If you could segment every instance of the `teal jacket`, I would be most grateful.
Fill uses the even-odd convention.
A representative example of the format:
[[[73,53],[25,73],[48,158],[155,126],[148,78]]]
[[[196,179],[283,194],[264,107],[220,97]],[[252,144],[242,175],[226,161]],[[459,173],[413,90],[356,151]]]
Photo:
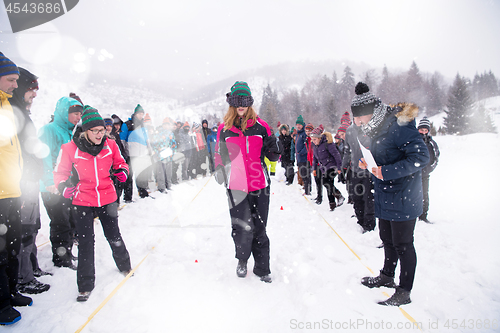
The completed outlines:
[[[58,100],[54,113],[54,121],[42,127],[39,132],[39,138],[41,142],[48,146],[48,155],[43,160],[43,175],[40,184],[40,192],[47,192],[46,187],[49,186],[54,185],[53,172],[62,145],[71,141],[74,125],[68,121],[68,111],[71,106],[76,105],[84,106],[78,101],[69,97],[63,97]]]

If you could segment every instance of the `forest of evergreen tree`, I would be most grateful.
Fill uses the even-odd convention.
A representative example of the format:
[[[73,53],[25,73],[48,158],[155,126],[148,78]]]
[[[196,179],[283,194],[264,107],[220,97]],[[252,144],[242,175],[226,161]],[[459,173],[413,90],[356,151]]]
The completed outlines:
[[[386,104],[396,104],[400,102],[413,102],[419,106],[421,116],[431,117],[444,111],[446,115],[444,125],[438,132],[442,134],[466,134],[480,132],[496,132],[491,116],[481,103],[476,103],[484,99],[500,95],[499,82],[491,71],[480,74],[476,74],[473,80],[461,77],[458,73],[451,87],[447,85],[443,76],[438,72],[423,75],[414,61],[407,72],[390,73],[385,65],[380,78],[374,69],[368,70],[360,76],[374,94]],[[267,121],[273,128],[280,122],[293,126],[298,115],[302,115],[307,123],[312,123],[316,126],[323,124],[326,129],[335,131],[340,124],[340,117],[346,111],[350,111],[350,106],[357,80],[350,67],[346,66],[340,79],[335,72],[331,76],[325,75],[319,75],[307,81],[301,89],[289,89],[285,91],[278,91],[269,84],[265,87],[262,98],[262,102],[258,111],[260,117]]]

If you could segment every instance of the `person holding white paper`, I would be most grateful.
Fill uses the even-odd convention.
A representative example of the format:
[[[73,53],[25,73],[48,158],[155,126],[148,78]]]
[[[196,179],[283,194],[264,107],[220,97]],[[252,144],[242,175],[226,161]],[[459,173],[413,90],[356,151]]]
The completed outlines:
[[[378,303],[382,305],[398,306],[410,303],[410,293],[413,287],[416,265],[416,253],[413,243],[413,236],[416,220],[422,213],[423,200],[421,170],[429,163],[429,152],[416,127],[415,118],[418,113],[418,108],[415,104],[407,103],[401,103],[393,107],[383,104],[379,98],[369,92],[369,87],[360,81],[355,88],[356,95],[352,101],[351,108],[356,126],[360,126],[362,132],[371,139],[370,151],[377,166],[371,166],[374,183],[375,216],[379,218],[379,227],[380,237],[383,242],[385,255],[384,266],[377,277],[364,277],[360,283],[370,288],[382,286],[396,288],[395,293],[388,299]],[[398,260],[401,264],[400,271],[399,286],[395,286],[394,279],[395,271]],[[369,166],[363,157],[358,166],[365,169]]]

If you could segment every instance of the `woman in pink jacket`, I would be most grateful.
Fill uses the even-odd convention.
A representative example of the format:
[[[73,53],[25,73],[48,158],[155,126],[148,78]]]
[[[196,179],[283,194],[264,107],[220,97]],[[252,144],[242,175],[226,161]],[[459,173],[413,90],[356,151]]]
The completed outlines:
[[[106,130],[104,121],[95,109],[89,108],[83,113],[81,130],[77,130],[71,142],[62,145],[57,165],[54,171],[54,181],[60,193],[67,198],[72,198],[75,222],[79,241],[78,253],[77,281],[79,293],[76,301],[86,301],[95,285],[94,212],[98,216],[101,222],[105,236],[112,250],[114,260],[119,270],[126,275],[131,271],[130,257],[120,233],[117,215],[117,195],[111,176],[111,169],[120,182],[125,182],[128,176],[129,169],[123,158],[115,141],[105,135]]]
[[[270,270],[269,241],[266,231],[269,203],[269,192],[270,180],[264,160],[265,156],[271,161],[277,161],[280,153],[277,139],[266,122],[259,118],[252,107],[253,101],[250,90],[246,82],[237,81],[231,88],[231,92],[226,95],[230,106],[218,131],[214,159],[216,171],[215,176],[219,184],[225,183],[227,190],[228,200],[232,224],[232,236],[235,244],[236,256],[238,260],[237,271],[237,277],[245,277],[247,273],[247,261],[252,253],[255,261],[253,271],[264,282],[271,283]]]

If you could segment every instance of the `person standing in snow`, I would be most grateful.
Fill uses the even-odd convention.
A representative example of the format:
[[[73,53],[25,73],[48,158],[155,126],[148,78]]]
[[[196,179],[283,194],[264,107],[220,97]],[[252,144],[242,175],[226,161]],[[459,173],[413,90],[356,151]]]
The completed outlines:
[[[318,169],[320,169],[322,174],[323,179],[322,182],[327,191],[327,198],[328,196],[330,210],[332,211],[337,207],[342,205],[344,201],[344,198],[338,189],[334,185],[335,178],[338,173],[340,173],[341,165],[341,157],[331,133],[325,132],[322,125],[314,129],[310,134],[313,145],[314,152],[313,159],[313,175],[316,177]]]
[[[215,126],[212,126],[211,132],[207,137],[207,146],[209,154],[210,166],[210,172],[214,174],[215,169],[214,164],[214,152],[217,136],[217,125],[213,125]]]
[[[73,256],[71,251],[73,244],[74,231],[73,220],[71,214],[71,201],[63,196],[57,190],[56,186],[54,185],[53,172],[62,145],[71,141],[74,127],[80,121],[83,110],[83,106],[77,99],[70,97],[63,97],[58,100],[54,114],[54,121],[43,126],[39,132],[39,137],[40,141],[47,145],[51,152],[43,159],[44,172],[40,184],[40,190],[42,199],[48,215],[50,219],[50,238],[53,256],[52,261],[56,267],[67,267],[75,270],[76,268],[72,261]]]
[[[422,213],[422,205],[423,201],[421,171],[429,161],[429,153],[415,125],[415,118],[418,113],[418,108],[415,104],[401,103],[394,107],[387,106],[379,99],[369,92],[369,87],[360,81],[355,88],[355,95],[352,101],[351,108],[356,126],[360,126],[362,132],[370,138],[370,150],[377,165],[370,170],[374,183],[375,216],[379,218],[380,237],[383,243],[385,258],[383,267],[378,277],[365,277],[361,280],[362,284],[370,288],[384,286],[397,289],[389,299],[378,303],[382,305],[400,306],[411,302],[410,295],[413,285],[416,266],[416,254],[413,237],[416,220]],[[394,279],[395,271],[398,260],[401,265],[400,269],[399,286],[395,286]],[[360,168],[368,169],[366,162],[364,158],[358,163]]]
[[[127,276],[131,269],[130,257],[119,230],[117,208],[118,208],[116,191],[111,178],[111,171],[120,182],[124,182],[128,176],[128,166],[123,158],[115,141],[106,136],[105,124],[98,111],[92,108],[87,108],[82,118],[82,127],[76,131],[72,141],[62,146],[60,155],[54,173],[54,183],[65,198],[72,200],[75,212],[75,222],[79,238],[78,253],[77,281],[79,293],[76,301],[87,301],[95,285],[94,212],[99,218],[106,238],[111,248],[114,260],[120,272]],[[79,179],[72,180],[72,169],[76,170]]]
[[[147,130],[144,126],[144,120],[143,122],[145,111],[139,103],[135,109],[130,119],[123,124],[121,129],[120,138],[127,153],[130,158],[130,162],[131,168],[130,177],[135,173],[135,181],[139,196],[142,198],[148,197],[149,195],[147,190],[149,186],[148,182],[149,178],[148,172],[151,165],[150,151],[149,146]],[[132,202],[132,195],[131,190],[126,187],[124,196],[125,202]]]
[[[281,147],[280,148],[282,152],[281,157],[281,166],[285,169],[286,185],[290,185],[293,183],[294,175],[294,160],[292,154],[292,150],[293,140],[289,132],[289,127],[285,124],[281,124],[279,128],[280,134],[278,138]]]
[[[270,274],[270,245],[266,230],[269,206],[270,179],[264,159],[266,157],[271,161],[277,161],[280,153],[279,145],[276,137],[266,122],[259,118],[252,106],[254,101],[248,83],[241,81],[237,81],[226,95],[227,101],[230,105],[223,122],[219,127],[215,151],[215,179],[220,184],[225,183],[232,225],[232,235],[235,246],[236,257],[238,261],[236,272],[238,277],[247,277],[247,261],[252,253],[254,258],[254,264],[253,273],[260,277],[261,281],[268,283],[272,282]]]
[[[430,173],[436,168],[440,154],[439,147],[430,134],[430,121],[425,117],[419,121],[418,130],[422,137],[428,149],[430,156],[430,160],[429,162],[422,171],[423,204],[423,213],[419,216],[419,220],[429,223],[431,223],[427,217],[429,206],[429,181]]]
[[[18,256],[19,262],[19,275],[17,288],[21,292],[31,294],[36,294],[44,292],[50,288],[50,284],[44,284],[37,280],[35,274],[39,276],[50,274],[42,271],[39,267],[37,259],[36,237],[41,226],[40,218],[39,189],[39,181],[43,172],[43,166],[41,158],[37,156],[38,152],[33,149],[37,142],[37,132],[34,124],[30,116],[32,103],[37,94],[38,88],[38,77],[23,68],[19,68],[20,75],[17,82],[18,86],[14,91],[10,102],[22,126],[18,133],[24,165],[21,185],[22,197],[21,217],[22,233],[21,248]]]
[[[305,123],[303,119],[302,115],[299,115],[296,121],[296,126],[297,132],[295,148],[297,165],[298,169],[298,174],[302,180],[305,192],[305,195],[310,195],[311,188],[310,179],[310,170],[309,163],[307,159],[308,155],[308,138],[305,132]]]
[[[359,168],[359,160],[363,157],[359,146],[358,139],[364,147],[370,148],[370,138],[362,132],[360,128],[356,125],[352,125],[347,128],[344,145],[343,170],[346,170],[347,189],[353,202],[355,214],[357,218],[357,223],[362,227],[363,233],[374,230],[376,223],[373,190],[373,181],[369,170]]]
[[[32,298],[21,295],[16,288],[19,270],[18,255],[20,250],[22,233],[21,220],[21,189],[20,184],[23,171],[23,160],[21,152],[21,145],[18,138],[15,118],[13,109],[8,99],[12,97],[13,90],[18,87],[17,82],[20,73],[17,66],[0,51],[0,113],[3,129],[0,133],[0,249],[0,325],[9,325],[21,320],[21,314],[12,307],[33,305]]]

